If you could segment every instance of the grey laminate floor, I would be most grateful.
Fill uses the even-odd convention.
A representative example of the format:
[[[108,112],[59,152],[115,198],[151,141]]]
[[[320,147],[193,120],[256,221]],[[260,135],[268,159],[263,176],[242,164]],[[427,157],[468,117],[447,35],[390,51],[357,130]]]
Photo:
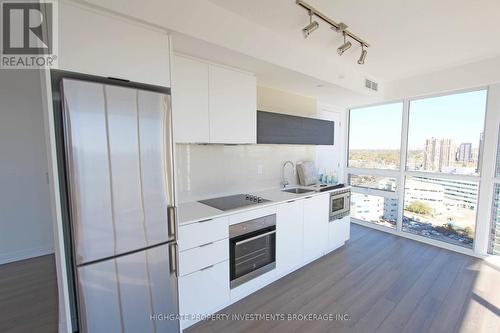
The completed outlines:
[[[0,265],[0,333],[22,333],[29,332],[46,333],[52,333],[57,331],[58,309],[57,300],[58,302],[56,275],[54,258],[53,254],[26,260]]]
[[[351,238],[346,246],[308,265],[219,312],[226,314],[258,313],[347,314],[350,320],[272,321],[255,320],[237,321],[233,320],[205,321],[189,329],[187,333],[287,332],[379,332],[383,333],[394,332],[500,332],[500,271],[483,261],[428,245],[356,225],[351,226]]]

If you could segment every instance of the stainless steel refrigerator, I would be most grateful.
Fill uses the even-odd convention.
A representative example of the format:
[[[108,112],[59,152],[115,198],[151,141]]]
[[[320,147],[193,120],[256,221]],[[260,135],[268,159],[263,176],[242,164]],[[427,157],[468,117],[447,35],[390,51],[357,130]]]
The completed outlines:
[[[80,331],[92,333],[105,332],[179,332],[176,266],[177,262],[175,213],[174,200],[170,94],[133,87],[69,78],[63,78],[60,83],[68,191],[70,226],[76,295]]]

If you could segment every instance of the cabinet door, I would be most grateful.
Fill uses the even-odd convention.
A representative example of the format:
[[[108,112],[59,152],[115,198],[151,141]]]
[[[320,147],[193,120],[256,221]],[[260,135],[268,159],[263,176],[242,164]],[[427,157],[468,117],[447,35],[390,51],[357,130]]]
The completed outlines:
[[[302,265],[303,247],[303,236],[302,232],[303,228],[303,200],[298,200],[279,205],[277,208],[277,230],[276,234],[277,238],[276,242],[276,259],[277,269],[279,273],[287,273]]]
[[[330,251],[334,250],[343,245],[349,239],[350,235],[350,218],[351,217],[347,216],[343,218],[336,220],[330,222],[328,228],[328,250]]]
[[[172,103],[175,141],[185,143],[209,143],[209,109],[208,64],[184,57],[180,56],[173,56],[172,79]]]
[[[304,220],[303,224],[304,246],[304,260],[309,261],[319,257],[327,251],[328,233],[328,224],[329,216],[328,212],[329,208],[329,194],[324,194],[304,199]]]
[[[212,314],[218,307],[223,306],[229,303],[229,295],[230,291],[229,284],[229,262],[225,261],[215,265],[211,265],[194,273],[184,276],[179,277],[179,306],[181,314],[190,315],[194,317],[204,314]],[[185,328],[197,321],[188,319],[181,321],[181,328]]]
[[[59,13],[58,17],[59,31],[58,69],[107,77],[115,77],[148,84],[170,87],[170,54],[169,39],[167,34],[149,29],[137,24],[133,24],[114,16],[65,1],[58,1]]]
[[[209,65],[209,99],[210,121],[210,143],[256,143],[256,78],[252,75],[216,66]]]

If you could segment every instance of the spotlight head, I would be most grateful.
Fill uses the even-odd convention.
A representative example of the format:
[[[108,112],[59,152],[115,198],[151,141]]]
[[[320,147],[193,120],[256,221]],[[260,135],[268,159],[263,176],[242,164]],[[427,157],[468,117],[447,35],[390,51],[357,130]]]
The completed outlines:
[[[318,22],[314,21],[311,22],[311,23],[306,26],[306,27],[302,29],[304,36],[304,38],[307,38],[312,32],[316,30],[319,26]]]
[[[367,54],[367,50],[363,49],[362,50],[361,54],[358,60],[358,64],[362,65],[366,62],[365,61]]]
[[[344,52],[349,49],[352,45],[350,41],[347,41],[337,49],[337,51],[339,55],[343,55]]]

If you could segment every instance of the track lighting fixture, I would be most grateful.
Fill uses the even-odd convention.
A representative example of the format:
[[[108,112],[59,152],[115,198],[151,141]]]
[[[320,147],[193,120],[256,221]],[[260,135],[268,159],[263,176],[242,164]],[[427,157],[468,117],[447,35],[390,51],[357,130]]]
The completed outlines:
[[[319,27],[318,21],[313,21],[313,15],[320,19],[324,22],[328,24],[332,29],[338,33],[342,33],[344,38],[344,44],[340,46],[337,50],[338,54],[341,55],[346,51],[352,47],[351,41],[348,41],[347,38],[360,44],[362,49],[361,55],[358,60],[358,64],[364,64],[366,58],[367,52],[366,47],[367,49],[370,45],[362,39],[348,30],[346,24],[342,22],[337,23],[304,1],[302,0],[296,0],[296,4],[301,7],[307,10],[309,14],[310,21],[309,25],[302,29],[305,39],[315,30]]]
[[[358,64],[363,65],[365,61],[367,54],[367,50],[365,50],[363,44],[362,47],[362,51],[360,56],[358,60]]]
[[[314,21],[312,21],[312,12],[310,12],[309,19],[310,17],[310,22],[306,27],[302,29],[304,36],[304,38],[307,38],[312,32],[316,30],[319,26],[318,22]]]
[[[346,41],[346,37],[345,33],[343,34],[344,38],[344,44],[343,44],[339,47],[338,47],[337,51],[340,56],[343,55],[344,52],[350,48],[351,48],[352,45],[350,41]]]

